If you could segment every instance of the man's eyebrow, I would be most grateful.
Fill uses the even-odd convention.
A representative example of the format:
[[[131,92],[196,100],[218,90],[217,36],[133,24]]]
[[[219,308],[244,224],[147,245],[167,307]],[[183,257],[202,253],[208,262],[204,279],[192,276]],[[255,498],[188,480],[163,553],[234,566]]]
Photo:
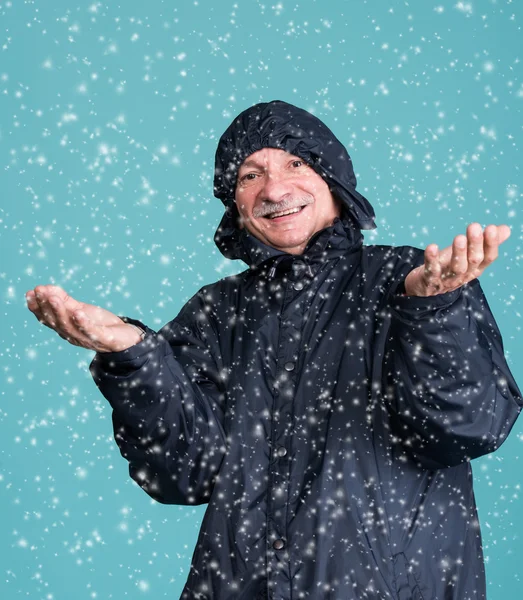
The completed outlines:
[[[248,158],[241,164],[239,168],[246,167],[250,167],[265,168],[263,164],[259,163],[253,159]],[[295,160],[297,159],[292,156],[294,155],[289,155],[289,160]],[[299,159],[302,160],[304,159]]]
[[[243,167],[248,167],[252,166],[254,167],[263,168],[263,165],[259,163],[252,159],[247,159],[247,160],[243,162],[240,166],[240,170]]]

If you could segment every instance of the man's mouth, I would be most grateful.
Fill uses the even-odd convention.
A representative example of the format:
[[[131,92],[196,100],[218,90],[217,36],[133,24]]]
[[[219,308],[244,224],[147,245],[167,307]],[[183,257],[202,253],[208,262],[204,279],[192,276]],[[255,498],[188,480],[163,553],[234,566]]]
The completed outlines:
[[[276,219],[301,212],[305,206],[304,204],[303,206],[299,207],[295,207],[287,210],[273,213],[270,214],[265,216],[265,218],[272,220]]]

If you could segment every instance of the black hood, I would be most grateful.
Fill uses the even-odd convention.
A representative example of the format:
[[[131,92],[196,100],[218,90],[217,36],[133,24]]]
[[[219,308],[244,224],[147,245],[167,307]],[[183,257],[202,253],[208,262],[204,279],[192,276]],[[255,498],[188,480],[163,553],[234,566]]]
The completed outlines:
[[[245,246],[246,242],[250,245],[255,240],[245,229],[240,229],[237,224],[239,215],[234,200],[237,175],[240,166],[249,155],[265,147],[281,149],[302,159],[327,182],[332,193],[341,200],[342,208],[341,220],[355,229],[376,229],[374,210],[368,200],[356,190],[356,180],[351,159],[346,149],[325,124],[312,114],[291,104],[278,100],[265,103],[259,103],[245,110],[237,116],[220,138],[215,156],[214,195],[224,203],[226,210],[213,239],[222,254],[229,259],[242,259],[248,264],[252,264],[252,255]],[[258,240],[254,243],[258,246],[262,243]],[[274,249],[275,254],[282,253]]]

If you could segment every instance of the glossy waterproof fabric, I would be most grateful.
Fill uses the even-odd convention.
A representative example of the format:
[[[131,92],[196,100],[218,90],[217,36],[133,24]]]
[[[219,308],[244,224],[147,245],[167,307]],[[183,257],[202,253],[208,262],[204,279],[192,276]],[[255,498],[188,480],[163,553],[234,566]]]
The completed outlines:
[[[319,119],[305,110],[280,100],[274,100],[270,102],[257,104],[241,112],[229,126],[219,140],[215,158],[214,195],[224,203],[226,210],[216,233],[215,242],[224,256],[233,259],[240,258],[251,265],[250,261],[243,256],[244,246],[241,239],[243,232],[236,228],[238,212],[234,203],[234,193],[239,167],[249,155],[265,147],[280,149],[301,158],[325,180],[333,194],[341,200],[350,219],[357,229],[376,229],[374,209],[368,200],[356,190],[357,182],[351,159],[346,149],[329,128]]]
[[[478,279],[454,291],[427,298],[402,296],[406,273],[423,262],[423,250],[409,246],[365,245],[346,198],[342,216],[312,238],[301,256],[289,255],[266,246],[250,235],[221,228],[216,234],[223,251],[246,260],[249,269],[201,288],[172,320],[156,332],[137,319],[122,317],[147,329],[146,339],[122,352],[97,353],[89,367],[95,382],[112,407],[115,438],[122,454],[129,462],[130,476],[152,497],[163,504],[208,504],[181,599],[211,600],[480,600],[486,598],[481,536],[474,496],[470,460],[495,450],[506,439],[523,405],[522,395],[505,361],[501,336]]]

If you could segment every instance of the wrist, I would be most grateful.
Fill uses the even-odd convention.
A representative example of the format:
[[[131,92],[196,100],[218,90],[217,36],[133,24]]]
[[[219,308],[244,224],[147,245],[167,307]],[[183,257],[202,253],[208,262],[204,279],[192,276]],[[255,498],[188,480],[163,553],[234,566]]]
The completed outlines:
[[[144,338],[146,334],[145,330],[144,330],[140,327],[134,324],[128,323],[127,322],[128,327],[132,328],[137,335],[136,342],[135,340],[134,344],[140,343]]]

